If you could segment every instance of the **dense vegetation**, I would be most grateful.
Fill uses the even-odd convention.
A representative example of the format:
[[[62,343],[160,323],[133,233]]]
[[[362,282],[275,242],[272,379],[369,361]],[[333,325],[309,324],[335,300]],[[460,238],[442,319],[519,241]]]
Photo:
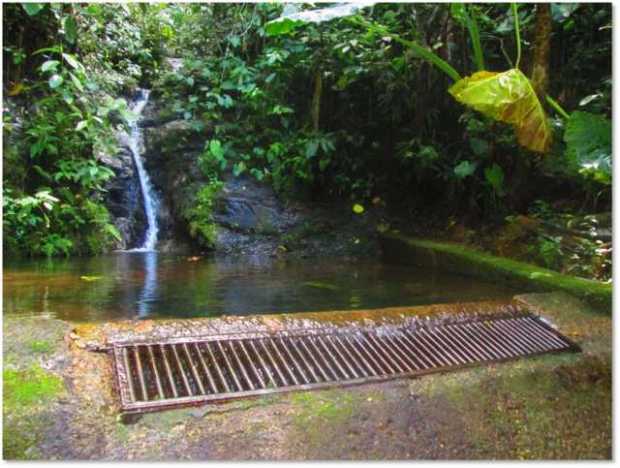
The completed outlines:
[[[200,202],[187,217],[198,237],[212,237],[207,212],[224,173],[247,174],[271,184],[284,197],[301,197],[312,200],[346,200],[366,206],[384,207],[406,226],[421,225],[421,218],[477,229],[483,226],[508,226],[502,240],[530,245],[524,254],[551,267],[602,278],[609,274],[608,252],[603,242],[589,235],[567,245],[562,236],[538,229],[544,224],[578,225],[582,231],[595,229],[596,219],[580,216],[611,210],[611,6],[604,4],[433,4],[379,4],[355,11],[341,7],[307,17],[299,12],[317,7],[261,3],[247,4],[4,4],[4,251],[47,255],[102,252],[117,234],[101,198],[104,185],[113,173],[98,163],[98,154],[114,154],[113,128],[127,121],[127,101],[137,86],[152,88],[163,106],[161,118],[182,118],[205,139],[204,150],[196,163],[209,181],[200,193]],[[527,102],[491,99],[494,87],[508,79],[529,91]],[[170,57],[183,58],[182,66],[173,70],[166,61]]]

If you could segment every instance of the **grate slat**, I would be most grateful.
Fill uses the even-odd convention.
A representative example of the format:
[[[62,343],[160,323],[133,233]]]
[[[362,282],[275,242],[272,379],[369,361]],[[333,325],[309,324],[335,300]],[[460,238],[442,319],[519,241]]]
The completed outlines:
[[[164,399],[165,397],[161,381],[157,367],[157,365],[152,347],[147,345],[148,354],[150,359],[149,360],[151,364],[154,374],[156,381],[157,388],[160,399]]]
[[[333,353],[328,347],[329,341],[329,336],[322,340],[317,340],[317,349],[319,344],[324,350],[327,354],[326,358],[323,359],[326,361],[328,357],[332,363],[335,363],[337,368],[346,380],[351,378],[348,372],[344,368],[341,364],[344,360],[344,359],[339,360],[334,358]],[[334,371],[334,375],[336,375],[336,380],[338,377]]]
[[[363,363],[373,377],[378,375],[377,371],[369,364],[369,362],[363,356],[360,351],[356,348],[352,342],[350,337],[344,335],[343,338],[350,348],[355,355],[359,358],[359,362]]]
[[[224,350],[223,345],[221,341],[216,341],[217,346],[226,364],[227,373],[232,376],[235,383],[239,391],[245,391],[241,384],[239,379],[236,374],[229,358]]]
[[[148,396],[145,382],[144,373],[141,360],[138,345],[134,349],[134,357],[136,364],[137,369],[137,373],[139,380],[142,397],[143,400],[146,401],[148,400]]]
[[[302,377],[306,384],[310,383],[310,381],[306,375],[306,374],[298,360],[293,357],[292,353],[286,345],[282,339],[279,339],[279,343],[280,343],[284,350],[284,351],[293,363]],[[274,348],[277,349],[275,340],[274,342]],[[285,362],[287,361],[282,361]]]
[[[218,362],[215,357],[214,353],[209,344],[209,342],[205,342],[204,345],[208,353],[210,358],[218,373],[220,380],[224,387],[226,392],[230,393],[231,391],[230,387],[226,379],[223,374],[222,367],[217,364]]]
[[[445,323],[440,320],[421,320],[408,326],[322,329],[206,336],[202,337],[174,338],[164,342],[114,342],[112,347],[122,411],[140,412],[191,404],[245,397],[269,393],[363,383],[451,370],[473,365],[518,358],[547,352],[578,351],[579,347],[536,316],[516,309],[494,315],[462,317]]]
[[[390,363],[389,358],[386,360],[384,355],[377,349],[376,343],[373,339],[372,334],[369,333],[365,336],[368,347],[381,362],[390,372],[395,374],[405,372],[398,364],[394,362]]]
[[[368,375],[359,364],[356,358],[351,354],[347,348],[345,343],[336,335],[328,338],[332,343],[337,352],[341,359],[349,369],[355,378],[367,377]],[[341,351],[346,353],[347,357],[344,357]],[[357,370],[353,364],[357,364],[355,365],[359,368]]]
[[[174,397],[177,398],[178,396],[178,391],[176,387],[176,384],[174,380],[171,367],[166,354],[164,345],[160,343],[160,351],[162,355],[167,375]]]
[[[185,368],[182,363],[178,352],[176,343],[169,346],[172,350],[172,353],[174,357],[182,378],[183,383],[187,392],[189,396],[195,395],[191,388],[187,374]]]
[[[259,340],[259,343],[265,352],[284,385],[289,385],[288,381],[284,376],[277,362],[269,350],[267,344],[265,344],[265,340]],[[276,346],[271,339],[267,342],[273,347],[281,362],[285,362]],[[295,384],[298,384],[298,381],[291,369],[287,366],[284,366]],[[272,379],[272,383],[276,386],[276,384]]]
[[[197,369],[197,366],[191,356],[187,343],[183,343],[182,346],[189,363],[192,374],[198,386],[200,391],[203,395],[207,393],[205,390]]]
[[[211,373],[202,353],[197,343],[192,343],[192,346],[194,349],[204,372],[207,377],[208,382],[211,389],[212,393],[218,393],[217,387],[215,383],[215,380]]]

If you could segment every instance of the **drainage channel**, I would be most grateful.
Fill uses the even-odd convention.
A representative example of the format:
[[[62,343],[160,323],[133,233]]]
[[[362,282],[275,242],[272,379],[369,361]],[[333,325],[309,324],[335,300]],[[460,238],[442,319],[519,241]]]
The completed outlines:
[[[579,351],[579,347],[535,315],[514,308],[508,313],[472,316],[451,320],[417,320],[403,326],[382,326],[358,328],[340,328],[248,333],[176,338],[154,342],[116,342],[112,346],[122,412],[137,413],[180,406],[296,390],[305,390],[366,383],[447,371],[480,364],[509,360],[546,353],[569,351]]]

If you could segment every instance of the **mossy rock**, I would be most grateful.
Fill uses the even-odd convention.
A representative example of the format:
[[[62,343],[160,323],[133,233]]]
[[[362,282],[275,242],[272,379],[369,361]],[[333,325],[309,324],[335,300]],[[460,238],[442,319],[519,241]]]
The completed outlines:
[[[545,268],[506,258],[499,257],[456,244],[411,238],[396,232],[381,234],[381,241],[386,259],[427,268],[437,268],[446,271],[500,282],[532,292],[539,291],[544,292],[561,290],[587,301],[599,310],[611,313],[612,285],[600,282],[561,274]]]

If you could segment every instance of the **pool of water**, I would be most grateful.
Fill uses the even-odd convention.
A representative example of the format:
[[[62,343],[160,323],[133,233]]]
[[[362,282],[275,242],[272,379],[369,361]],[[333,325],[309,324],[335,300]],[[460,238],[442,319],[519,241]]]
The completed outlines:
[[[508,298],[515,294],[514,290],[499,285],[441,272],[387,264],[376,261],[348,262],[338,259],[292,261],[255,259],[192,258],[159,254],[155,252],[123,252],[93,258],[14,262],[3,265],[3,311],[5,315],[45,316],[76,321],[92,321],[135,318],[181,318],[309,311],[357,309]]]

